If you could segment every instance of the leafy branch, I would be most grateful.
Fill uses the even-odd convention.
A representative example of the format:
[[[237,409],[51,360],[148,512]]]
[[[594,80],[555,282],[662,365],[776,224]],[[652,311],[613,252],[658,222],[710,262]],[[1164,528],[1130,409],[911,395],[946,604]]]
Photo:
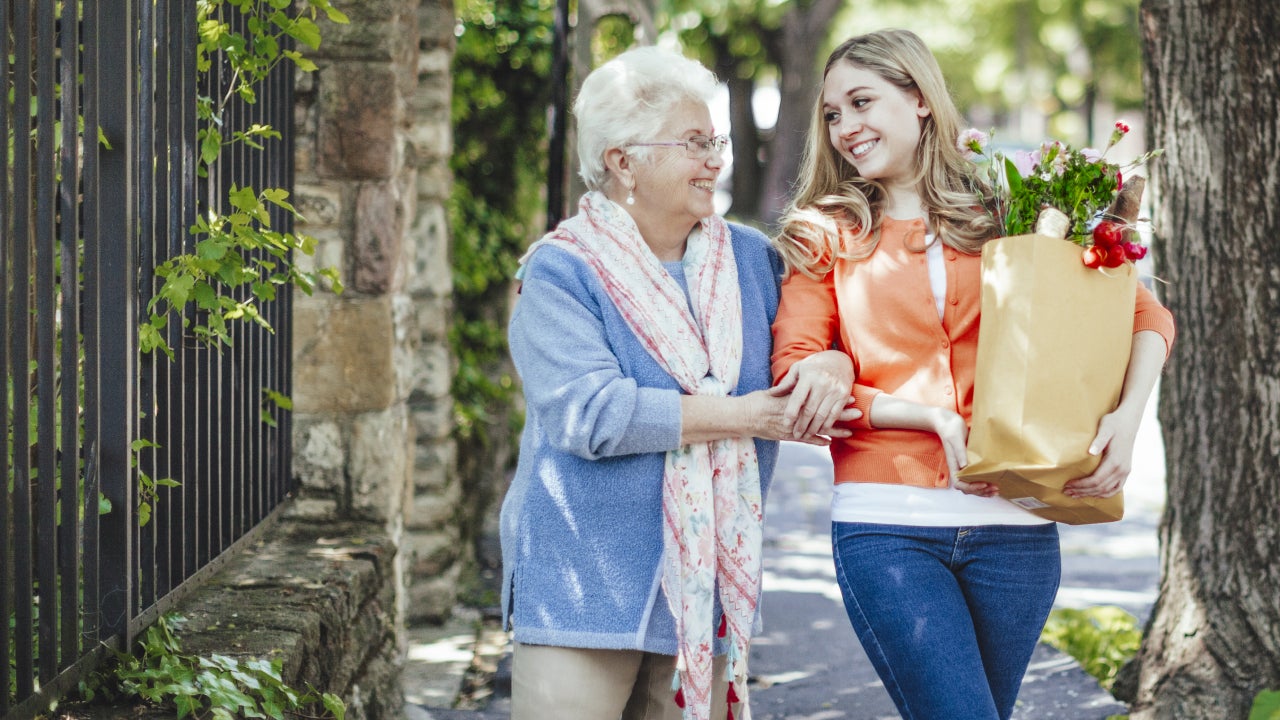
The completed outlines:
[[[174,315],[204,345],[232,345],[230,322],[248,321],[274,332],[258,305],[275,299],[278,287],[290,285],[310,295],[321,278],[327,278],[335,293],[343,290],[337,272],[331,268],[305,272],[293,262],[293,252],[313,256],[317,241],[304,234],[273,229],[270,210],[279,209],[296,219],[302,219],[283,188],[258,189],[232,185],[223,204],[210,201],[208,211],[189,230],[197,239],[194,252],[172,256],[154,270],[164,282],[147,306],[148,320],[140,324],[140,348],[143,352],[162,351],[172,360],[174,354],[163,333]],[[197,107],[198,176],[207,178],[225,148],[239,144],[261,151],[267,141],[281,139],[280,133],[269,125],[257,124],[225,134],[224,114],[234,98],[251,105],[257,102],[256,86],[285,61],[305,72],[315,71],[315,64],[287,44],[290,38],[315,50],[321,43],[316,20],[321,13],[335,24],[350,21],[327,0],[308,0],[295,6],[292,0],[198,0],[197,9],[198,40],[196,58],[198,74],[211,74],[217,57],[231,73],[221,98],[199,97]],[[238,32],[223,16],[233,11],[242,14],[247,33]],[[189,303],[195,303],[195,319],[184,315]]]

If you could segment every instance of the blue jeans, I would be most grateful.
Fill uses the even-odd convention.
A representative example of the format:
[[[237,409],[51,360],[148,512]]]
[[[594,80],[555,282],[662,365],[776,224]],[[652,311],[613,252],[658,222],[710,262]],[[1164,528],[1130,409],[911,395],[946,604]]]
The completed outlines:
[[[1007,720],[1011,715],[1025,672],[1056,594],[1060,578],[1060,550],[1056,524],[961,527],[923,527],[835,522],[832,531],[835,568],[848,615],[864,649],[905,720]]]

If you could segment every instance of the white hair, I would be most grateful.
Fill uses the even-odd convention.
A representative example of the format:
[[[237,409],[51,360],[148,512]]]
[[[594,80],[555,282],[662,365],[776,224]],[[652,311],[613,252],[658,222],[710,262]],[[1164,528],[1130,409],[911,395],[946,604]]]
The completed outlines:
[[[577,144],[581,177],[590,190],[604,190],[609,180],[609,172],[604,163],[605,151],[632,143],[665,140],[656,137],[665,124],[672,109],[683,102],[692,101],[709,104],[717,88],[716,77],[701,64],[676,52],[652,46],[645,46],[627,50],[590,73],[584,81],[574,104],[574,114],[577,120]],[[648,159],[648,148],[637,148],[633,155],[638,159]]]

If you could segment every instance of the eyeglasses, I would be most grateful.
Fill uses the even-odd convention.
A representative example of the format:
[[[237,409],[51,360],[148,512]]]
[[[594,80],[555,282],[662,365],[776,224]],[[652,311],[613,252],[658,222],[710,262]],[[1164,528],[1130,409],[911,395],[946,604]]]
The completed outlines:
[[[722,135],[712,137],[697,135],[683,141],[640,143],[632,143],[626,147],[684,147],[688,158],[693,159],[706,159],[713,150],[718,154],[724,152],[730,141],[728,136]]]

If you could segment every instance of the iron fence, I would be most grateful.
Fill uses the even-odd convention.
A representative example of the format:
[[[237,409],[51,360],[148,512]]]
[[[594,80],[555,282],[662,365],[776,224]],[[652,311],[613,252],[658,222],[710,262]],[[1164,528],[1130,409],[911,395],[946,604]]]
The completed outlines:
[[[260,122],[283,132],[262,150],[240,149],[226,153],[204,178],[197,176],[197,95],[220,93],[230,82],[225,64],[196,74],[196,0],[0,0],[0,37],[6,57],[0,83],[0,132],[9,142],[0,161],[0,263],[5,281],[0,296],[0,362],[6,376],[6,452],[0,459],[6,486],[0,494],[0,643],[10,655],[0,669],[0,717],[31,717],[64,691],[110,647],[122,648],[275,512],[290,488],[288,415],[273,425],[262,422],[264,391],[290,393],[290,295],[286,292],[261,307],[275,334],[244,322],[232,330],[233,344],[220,350],[194,342],[177,322],[163,328],[175,357],[139,352],[139,323],[159,285],[153,268],[175,254],[192,252],[196,240],[187,228],[235,186],[292,187],[292,71],[283,67],[257,87],[256,104],[234,104],[224,120],[224,135]],[[292,217],[275,208],[271,226],[290,232]],[[142,504],[150,505],[150,521],[139,522]],[[176,488],[150,482],[172,478]]]

